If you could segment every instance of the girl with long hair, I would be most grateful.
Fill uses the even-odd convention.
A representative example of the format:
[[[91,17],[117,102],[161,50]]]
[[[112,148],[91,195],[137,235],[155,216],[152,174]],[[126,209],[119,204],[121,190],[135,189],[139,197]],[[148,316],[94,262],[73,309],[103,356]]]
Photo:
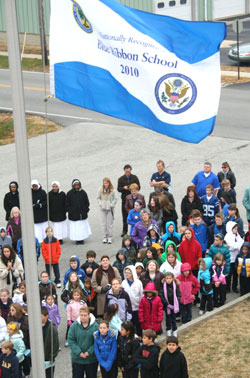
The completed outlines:
[[[112,244],[113,231],[114,211],[115,206],[117,202],[117,193],[108,177],[104,177],[102,185],[98,190],[97,198],[100,209],[101,220],[103,231],[103,243]]]

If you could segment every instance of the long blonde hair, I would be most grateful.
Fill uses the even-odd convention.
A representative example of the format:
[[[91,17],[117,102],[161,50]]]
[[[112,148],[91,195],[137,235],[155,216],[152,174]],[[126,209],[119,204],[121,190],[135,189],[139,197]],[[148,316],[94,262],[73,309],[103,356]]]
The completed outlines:
[[[113,189],[113,186],[110,179],[107,177],[106,177],[104,178],[103,179],[102,191],[104,194],[105,189],[104,185],[104,181],[109,183],[108,189],[108,193],[111,193]]]

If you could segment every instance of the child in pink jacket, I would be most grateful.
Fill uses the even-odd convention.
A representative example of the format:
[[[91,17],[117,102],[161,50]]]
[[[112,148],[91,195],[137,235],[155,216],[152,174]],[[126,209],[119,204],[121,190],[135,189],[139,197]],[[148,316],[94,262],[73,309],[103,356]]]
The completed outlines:
[[[183,263],[181,266],[181,274],[177,278],[180,283],[179,288],[179,289],[181,293],[180,305],[182,318],[182,322],[183,324],[188,322],[192,320],[192,304],[195,298],[195,295],[199,292],[200,286],[199,282],[196,278],[192,273],[191,269],[191,265],[188,263]]]
[[[139,309],[138,316],[139,320],[142,330],[151,329],[155,331],[158,335],[162,333],[161,323],[163,320],[163,307],[162,302],[160,298],[153,282],[149,282],[145,287],[144,292],[143,290],[144,295],[141,300],[139,304]]]
[[[214,307],[218,307],[223,306],[226,300],[226,285],[225,264],[225,259],[223,254],[217,253],[214,257],[213,263],[211,269],[212,276],[213,290],[214,295],[213,296],[214,303]]]
[[[77,320],[77,319],[80,315],[80,309],[84,307],[87,307],[87,304],[82,300],[83,296],[83,294],[81,290],[77,289],[74,289],[72,297],[74,298],[68,304],[66,308],[67,318],[67,333],[65,334],[68,334],[68,331],[73,322]]]

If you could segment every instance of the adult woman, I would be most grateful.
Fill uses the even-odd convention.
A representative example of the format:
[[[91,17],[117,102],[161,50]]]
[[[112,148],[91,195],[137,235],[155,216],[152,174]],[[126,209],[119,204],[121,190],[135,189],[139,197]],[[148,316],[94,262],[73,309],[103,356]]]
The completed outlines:
[[[162,286],[162,279],[164,278],[164,274],[159,271],[159,267],[156,261],[154,260],[149,260],[146,266],[146,271],[141,273],[140,278],[144,289],[148,282],[153,282],[158,292],[159,293]]]
[[[47,195],[37,180],[32,180],[31,184],[32,194],[33,209],[34,215],[34,222],[35,234],[40,244],[46,236],[45,231],[46,227],[48,227],[47,203]]]
[[[117,268],[111,266],[110,263],[109,256],[105,255],[104,254],[101,258],[101,263],[100,267],[96,269],[93,273],[92,279],[91,281],[92,287],[97,294],[97,316],[102,316],[104,312],[104,305],[106,296],[106,292],[111,288],[111,285],[113,278],[121,278],[119,272]]]
[[[13,207],[10,213],[10,217],[8,222],[7,225],[7,231],[8,235],[12,238],[12,245],[15,250],[16,250],[17,245],[17,241],[21,238],[21,215],[20,211],[18,207]]]
[[[146,208],[145,199],[143,195],[139,193],[139,186],[135,183],[134,183],[129,186],[130,194],[126,196],[125,208],[128,214],[130,210],[134,208],[134,204],[136,200],[140,200],[142,204],[142,208]]]
[[[67,193],[66,200],[66,209],[68,213],[69,225],[69,236],[70,240],[76,241],[76,244],[84,244],[84,239],[87,239],[91,234],[91,230],[88,221],[88,214],[90,205],[87,193],[82,189],[80,180],[74,179],[72,182],[72,189]]]
[[[117,202],[117,194],[109,178],[105,176],[102,186],[98,190],[97,199],[100,207],[101,221],[103,229],[103,243],[112,244],[113,231],[114,211],[115,206]]]
[[[231,169],[230,164],[229,166],[228,162],[223,162],[222,165],[222,171],[218,172],[217,176],[219,180],[219,181],[221,185],[222,180],[227,179],[229,180],[231,184],[231,188],[234,188],[236,185],[236,179],[234,174]]]
[[[188,227],[187,227],[185,231],[185,237],[183,241],[180,244],[178,251],[181,257],[181,262],[184,263],[189,263],[191,266],[192,273],[197,277],[198,273],[198,261],[202,256],[202,251],[201,246],[199,242],[195,240],[194,232],[192,228]]]
[[[151,220],[150,213],[148,209],[145,209],[141,210],[140,216],[142,220],[140,222],[136,223],[134,227],[131,235],[133,240],[139,247],[139,249],[143,248],[143,244],[144,238],[147,234],[147,231],[149,227],[151,224],[155,224],[157,227],[159,234],[160,232],[159,231],[157,222],[155,220]]]
[[[162,218],[163,214],[159,201],[159,197],[155,196],[152,196],[148,205],[148,208],[150,212],[151,219],[154,219],[158,224],[160,230],[162,230]]]
[[[2,252],[0,260],[0,289],[4,288],[8,289],[10,293],[12,293],[14,284],[17,285],[22,281],[24,272],[21,260],[20,259],[16,254],[14,250],[11,246],[5,245],[2,250]]]
[[[13,207],[20,207],[19,198],[18,183],[15,181],[11,181],[9,184],[9,192],[5,194],[4,201],[4,208],[6,212],[6,221],[8,221],[10,216],[10,213]]]
[[[54,181],[51,183],[52,189],[49,193],[49,218],[51,222],[51,226],[54,232],[54,236],[59,240],[60,244],[63,244],[63,239],[67,237],[68,233],[67,229],[66,216],[66,196],[65,192],[60,190],[60,184],[58,181]]]
[[[196,193],[196,189],[194,185],[191,185],[187,187],[187,193],[182,200],[181,205],[182,221],[182,225],[185,226],[189,218],[190,214],[194,209],[199,210],[202,214],[203,210],[200,198]]]
[[[163,214],[162,219],[162,229],[165,230],[165,226],[167,222],[172,221],[175,223],[176,229],[177,227],[177,222],[178,216],[174,207],[167,197],[165,195],[161,195],[159,199],[160,206],[162,210]]]
[[[27,349],[30,349],[29,332],[28,317],[27,313],[25,313],[22,307],[19,303],[12,303],[10,307],[10,311],[7,318],[7,324],[11,322],[16,322],[20,325],[19,326],[23,333],[24,338],[23,340],[25,345]]]

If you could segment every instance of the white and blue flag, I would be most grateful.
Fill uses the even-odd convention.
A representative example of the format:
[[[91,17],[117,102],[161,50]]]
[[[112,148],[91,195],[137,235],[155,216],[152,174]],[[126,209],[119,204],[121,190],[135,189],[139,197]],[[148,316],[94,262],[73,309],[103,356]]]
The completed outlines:
[[[220,98],[220,64],[219,47],[226,35],[226,24],[217,22],[191,22],[145,12],[127,7],[114,0],[51,0],[50,52],[51,93],[57,98],[72,104],[93,110],[138,124],[160,133],[185,141],[196,143],[202,140],[212,132],[214,126]]]

